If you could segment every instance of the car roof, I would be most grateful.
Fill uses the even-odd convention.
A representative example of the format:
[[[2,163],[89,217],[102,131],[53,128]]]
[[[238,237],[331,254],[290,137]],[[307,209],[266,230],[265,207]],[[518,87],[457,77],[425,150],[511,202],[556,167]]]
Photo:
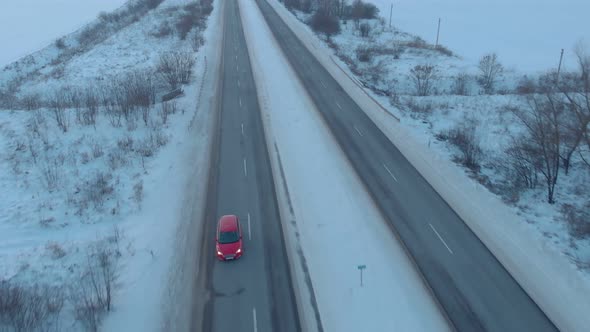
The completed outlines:
[[[233,215],[225,215],[220,218],[219,223],[219,230],[220,232],[224,232],[237,231],[237,216]]]

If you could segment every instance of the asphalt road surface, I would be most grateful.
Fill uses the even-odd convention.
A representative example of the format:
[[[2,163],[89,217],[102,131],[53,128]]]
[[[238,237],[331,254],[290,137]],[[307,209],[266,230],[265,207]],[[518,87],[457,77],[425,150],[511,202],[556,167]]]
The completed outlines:
[[[283,237],[272,175],[257,97],[237,2],[228,0],[224,5],[223,55],[220,82],[218,133],[215,142],[206,213],[204,243],[202,255],[206,255],[205,286],[209,295],[201,322],[193,322],[192,329],[196,331],[260,331],[300,331],[300,326]],[[216,224],[220,216],[233,213],[239,217],[243,229],[244,255],[236,261],[222,262],[215,259],[215,240]]]
[[[452,325],[459,331],[553,331],[557,329],[554,325],[476,236],[406,159],[305,47],[265,0],[256,0],[274,35],[334,136],[389,224],[403,242]]]

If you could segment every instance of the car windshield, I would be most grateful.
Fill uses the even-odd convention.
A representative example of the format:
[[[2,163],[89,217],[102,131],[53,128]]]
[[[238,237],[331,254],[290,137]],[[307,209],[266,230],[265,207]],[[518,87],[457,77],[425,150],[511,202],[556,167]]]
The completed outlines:
[[[224,244],[236,242],[239,240],[239,235],[237,231],[233,231],[231,232],[220,232],[219,235],[219,240],[218,238],[219,243]]]

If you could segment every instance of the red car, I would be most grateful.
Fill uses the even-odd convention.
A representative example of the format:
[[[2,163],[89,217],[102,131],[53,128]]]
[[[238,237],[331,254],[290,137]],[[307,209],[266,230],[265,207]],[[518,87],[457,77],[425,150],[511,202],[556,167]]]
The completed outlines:
[[[238,259],[243,254],[242,231],[238,218],[234,215],[226,215],[221,217],[218,223],[216,237],[216,252],[217,258],[223,261]]]

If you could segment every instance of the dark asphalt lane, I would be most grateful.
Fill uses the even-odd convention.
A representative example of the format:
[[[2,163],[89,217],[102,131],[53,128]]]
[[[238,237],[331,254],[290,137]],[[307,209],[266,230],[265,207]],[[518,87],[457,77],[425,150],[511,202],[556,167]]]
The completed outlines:
[[[223,57],[222,62],[218,129],[212,167],[212,178],[208,195],[204,241],[202,255],[208,255],[203,273],[207,273],[205,285],[208,289],[209,299],[205,306],[201,326],[193,322],[193,329],[200,331],[300,331],[300,326],[283,237],[270,164],[256,92],[237,2],[228,0],[224,5]],[[236,214],[239,218],[243,229],[244,255],[236,261],[220,262],[215,257],[214,241],[217,221],[224,214]]]
[[[338,83],[304,46],[265,0],[256,0],[276,39],[323,117],[325,122],[356,171],[392,229],[402,241],[454,328],[461,331],[553,331],[557,329],[554,325],[476,236],[349,96],[344,91]]]

